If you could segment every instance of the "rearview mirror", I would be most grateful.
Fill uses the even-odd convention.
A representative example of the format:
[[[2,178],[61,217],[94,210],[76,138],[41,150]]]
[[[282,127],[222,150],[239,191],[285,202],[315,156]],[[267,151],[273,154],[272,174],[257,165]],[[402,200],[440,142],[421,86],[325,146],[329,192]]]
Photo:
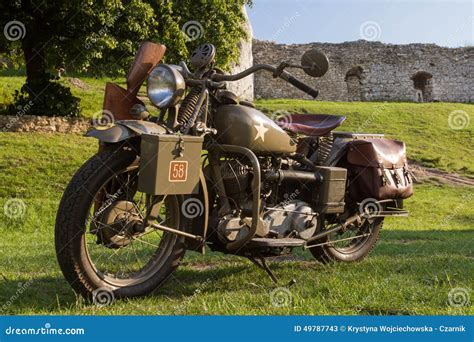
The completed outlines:
[[[316,49],[312,49],[305,52],[301,59],[301,65],[307,75],[314,77],[322,77],[328,70],[329,66],[329,62],[327,56],[323,53]]]

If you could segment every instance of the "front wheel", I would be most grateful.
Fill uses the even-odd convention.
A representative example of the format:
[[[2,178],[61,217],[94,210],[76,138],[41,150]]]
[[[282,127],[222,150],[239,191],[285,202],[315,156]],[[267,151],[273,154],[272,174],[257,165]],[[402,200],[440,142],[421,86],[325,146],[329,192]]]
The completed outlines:
[[[146,226],[144,220],[147,210],[152,204],[157,223],[176,229],[184,230],[185,223],[180,211],[181,198],[177,196],[164,196],[147,200],[146,195],[137,191],[138,173],[138,155],[129,148],[99,152],[85,163],[75,174],[64,193],[60,203],[56,219],[55,234],[56,253],[59,264],[65,277],[76,292],[89,299],[95,300],[96,295],[103,295],[103,291],[108,291],[111,297],[128,297],[146,295],[159,286],[167,279],[178,265],[185,253],[184,239],[176,235],[162,232]]]

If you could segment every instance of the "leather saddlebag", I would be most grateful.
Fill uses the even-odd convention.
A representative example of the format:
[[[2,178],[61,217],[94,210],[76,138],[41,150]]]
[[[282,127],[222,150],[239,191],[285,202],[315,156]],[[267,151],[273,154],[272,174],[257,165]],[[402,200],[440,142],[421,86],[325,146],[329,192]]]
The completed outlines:
[[[360,202],[367,198],[373,198],[378,200],[391,199],[404,199],[410,197],[413,193],[413,181],[407,164],[405,144],[401,141],[384,139],[368,139],[364,140],[355,140],[348,143],[348,149],[347,158],[350,184],[348,185],[349,195],[352,200]]]

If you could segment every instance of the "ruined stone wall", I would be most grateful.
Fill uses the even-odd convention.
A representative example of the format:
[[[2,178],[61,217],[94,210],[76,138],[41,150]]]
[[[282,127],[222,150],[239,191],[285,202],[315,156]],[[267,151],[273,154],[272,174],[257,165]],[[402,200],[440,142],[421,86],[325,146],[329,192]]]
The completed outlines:
[[[474,102],[474,47],[446,48],[431,44],[417,44],[399,45],[385,44],[378,42],[359,41],[336,44],[324,43],[297,44],[287,45],[265,41],[253,40],[253,53],[254,63],[268,63],[275,64],[281,61],[290,61],[298,64],[302,54],[308,49],[316,48],[327,54],[330,64],[330,69],[326,75],[318,79],[309,77],[300,70],[294,69],[290,71],[320,91],[319,99],[334,101],[416,101],[423,102],[436,101],[459,102]],[[284,81],[272,78],[271,73],[259,72],[254,76],[254,90],[256,98],[311,98]]]
[[[50,117],[30,115],[0,115],[0,132],[33,132],[56,133],[85,133],[92,124],[90,119],[82,118],[58,117]]]
[[[253,65],[252,48],[252,28],[244,6],[243,11],[245,19],[242,25],[244,29],[248,34],[248,38],[242,40],[239,44],[240,55],[239,56],[239,61],[231,67],[231,73],[234,74],[238,73],[252,66]],[[235,82],[228,82],[227,86],[228,90],[235,92],[241,99],[250,100],[251,102],[254,98],[254,83],[253,74]]]

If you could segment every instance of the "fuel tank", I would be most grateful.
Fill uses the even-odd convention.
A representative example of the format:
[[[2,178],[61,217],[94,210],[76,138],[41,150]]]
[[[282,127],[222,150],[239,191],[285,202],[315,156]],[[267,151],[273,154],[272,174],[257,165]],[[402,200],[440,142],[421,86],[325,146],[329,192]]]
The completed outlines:
[[[238,105],[220,105],[213,117],[214,127],[218,130],[217,141],[222,144],[236,145],[248,148],[257,154],[284,153],[296,152],[296,142],[273,121],[264,114],[256,109],[248,106]]]

